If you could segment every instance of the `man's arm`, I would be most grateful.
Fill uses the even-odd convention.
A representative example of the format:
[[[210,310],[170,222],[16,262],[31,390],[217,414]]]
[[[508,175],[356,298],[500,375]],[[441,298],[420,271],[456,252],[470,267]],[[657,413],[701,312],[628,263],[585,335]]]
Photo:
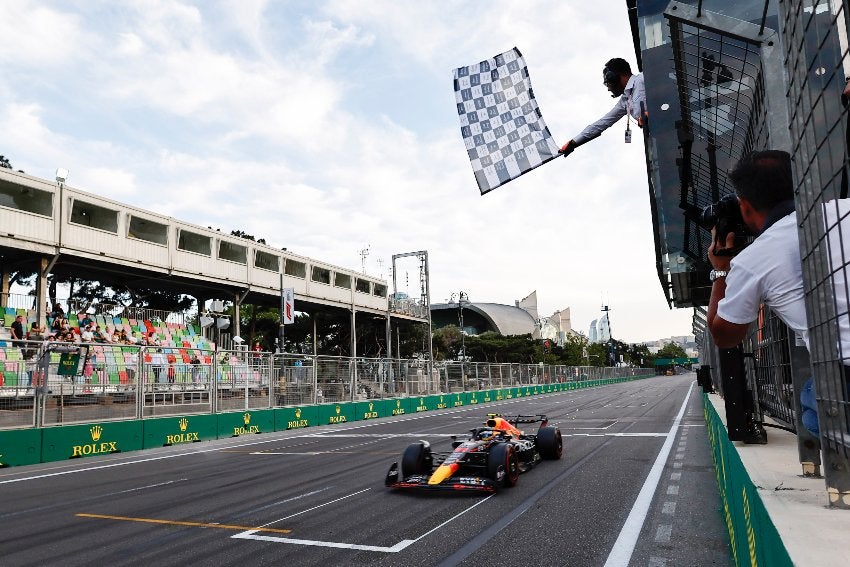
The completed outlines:
[[[626,101],[622,96],[610,111],[601,118],[588,126],[578,135],[568,142],[561,148],[560,152],[566,156],[573,152],[575,148],[599,136],[608,128],[615,123],[621,118],[626,115]]]
[[[733,348],[743,341],[746,336],[749,325],[730,322],[717,315],[717,310],[720,300],[724,299],[726,294],[726,277],[720,277],[714,280],[707,313],[707,323],[715,343],[720,348]],[[716,256],[714,252],[716,243],[715,234],[712,230],[712,243],[708,251],[708,258],[715,270],[730,271],[730,256]],[[726,248],[734,247],[734,233],[727,234]]]

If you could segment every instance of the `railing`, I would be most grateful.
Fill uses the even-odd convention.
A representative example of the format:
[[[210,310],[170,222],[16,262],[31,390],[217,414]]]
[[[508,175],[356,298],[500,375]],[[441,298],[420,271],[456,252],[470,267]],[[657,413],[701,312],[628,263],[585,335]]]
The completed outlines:
[[[67,424],[114,419],[139,419],[147,417],[189,414],[415,396],[528,385],[582,381],[653,374],[651,369],[579,367],[547,365],[438,362],[429,370],[427,360],[351,358],[233,351],[142,347],[126,345],[23,342],[11,345],[11,341],[0,347],[0,429]],[[57,348],[80,356],[77,373],[66,376],[59,373],[62,355]]]
[[[181,312],[176,312],[138,307],[126,306],[118,304],[96,303],[90,304],[89,300],[83,300],[64,298],[57,298],[56,302],[60,305],[67,315],[78,314],[84,311],[90,315],[101,315],[109,317],[122,317],[130,319],[157,321],[185,325],[185,314]],[[0,307],[8,307],[14,309],[24,309],[34,314],[36,307],[36,296],[27,294],[0,293]],[[49,314],[54,306],[48,303],[45,307],[44,313]]]

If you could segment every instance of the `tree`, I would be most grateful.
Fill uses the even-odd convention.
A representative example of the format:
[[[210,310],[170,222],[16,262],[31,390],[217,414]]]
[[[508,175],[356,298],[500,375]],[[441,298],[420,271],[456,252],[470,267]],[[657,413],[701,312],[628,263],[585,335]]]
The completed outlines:
[[[687,355],[681,345],[673,342],[670,342],[663,345],[663,346],[656,354],[656,358],[687,358]]]
[[[13,167],[9,161],[4,155],[0,155],[0,168],[11,169],[13,169]]]

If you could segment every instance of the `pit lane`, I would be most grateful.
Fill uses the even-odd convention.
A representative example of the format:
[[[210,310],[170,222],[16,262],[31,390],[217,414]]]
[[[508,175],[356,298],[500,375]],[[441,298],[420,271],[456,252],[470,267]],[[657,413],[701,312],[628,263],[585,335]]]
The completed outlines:
[[[692,377],[661,378],[374,421],[241,438],[58,464],[23,467],[0,474],[3,503],[0,545],[6,565],[87,564],[94,562],[124,565],[156,562],[160,565],[265,565],[285,561],[303,565],[474,565],[492,563],[495,556],[501,565],[603,565],[609,558],[689,390]],[[408,443],[425,438],[438,450],[449,450],[451,434],[462,435],[482,422],[487,411],[509,413],[545,413],[564,433],[565,453],[561,461],[547,461],[520,477],[518,485],[491,497],[430,495],[420,496],[389,491],[382,486],[387,469]],[[651,491],[652,504],[638,537],[630,564],[645,564],[667,558],[672,566],[700,546],[717,565],[729,564],[720,516],[711,517],[718,503],[698,398],[692,394],[678,430],[692,429],[689,478],[694,494],[678,500],[678,516],[685,519],[689,508],[702,510],[703,523],[676,522],[663,511],[671,509],[663,485]],[[668,525],[670,537],[659,544],[657,533]],[[672,461],[661,466],[675,474]]]

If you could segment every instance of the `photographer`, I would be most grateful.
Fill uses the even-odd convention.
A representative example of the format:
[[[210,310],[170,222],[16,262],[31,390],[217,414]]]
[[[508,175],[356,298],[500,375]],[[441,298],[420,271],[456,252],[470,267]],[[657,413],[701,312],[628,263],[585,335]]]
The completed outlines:
[[[798,235],[794,210],[790,155],[786,152],[774,150],[751,152],[740,161],[729,175],[737,194],[741,218],[745,226],[757,236],[754,242],[732,258],[735,250],[735,234],[731,231],[720,244],[713,229],[714,241],[708,251],[708,258],[714,269],[711,275],[713,283],[707,318],[711,333],[718,348],[732,348],[745,338],[749,324],[757,318],[760,303],[764,303],[808,344],[808,336]]]
[[[715,205],[717,222],[712,230],[713,242],[708,251],[708,258],[714,269],[711,273],[712,289],[707,315],[707,324],[718,348],[733,348],[745,339],[750,322],[756,321],[761,303],[766,305],[809,346],[799,242],[794,205],[790,154],[783,151],[767,150],[753,152],[742,158],[729,175],[737,195],[738,208],[726,211],[722,201]],[[812,382],[810,378],[801,393],[803,423],[814,435],[818,434]],[[757,238],[743,250],[736,246],[736,233],[718,234],[718,226],[742,224]],[[728,218],[740,213],[740,218],[735,221]]]
[[[607,129],[618,121],[624,116],[628,116],[625,137],[626,144],[631,142],[631,133],[630,122],[633,117],[638,127],[642,127],[645,119],[644,110],[646,97],[645,93],[644,78],[642,73],[632,74],[630,64],[622,58],[614,58],[607,62],[603,70],[603,82],[613,97],[618,99],[615,105],[607,114],[587,127],[578,135],[561,147],[560,151],[565,157],[573,152],[579,146],[599,136]]]

